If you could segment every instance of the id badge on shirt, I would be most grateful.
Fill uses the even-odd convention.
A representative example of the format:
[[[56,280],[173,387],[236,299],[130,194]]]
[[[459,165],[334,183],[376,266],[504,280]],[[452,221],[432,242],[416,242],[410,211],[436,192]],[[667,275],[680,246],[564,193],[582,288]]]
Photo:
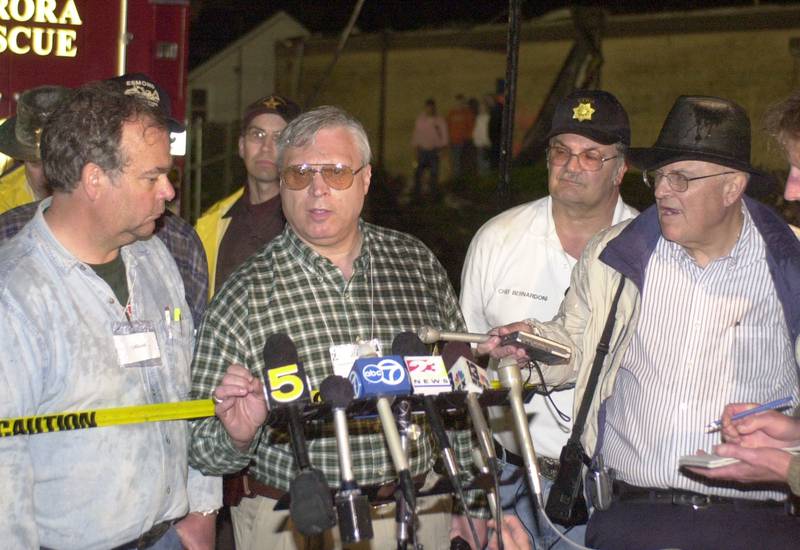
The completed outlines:
[[[373,352],[378,356],[382,356],[382,345],[379,339],[373,339],[359,344],[351,344],[331,345],[329,349],[331,360],[334,370],[334,374],[347,378],[354,363],[357,358],[368,354],[368,352]]]
[[[112,332],[115,346],[120,366],[125,368],[156,367],[162,366],[161,355],[154,325],[151,321],[133,321],[129,322],[117,322],[112,324]]]

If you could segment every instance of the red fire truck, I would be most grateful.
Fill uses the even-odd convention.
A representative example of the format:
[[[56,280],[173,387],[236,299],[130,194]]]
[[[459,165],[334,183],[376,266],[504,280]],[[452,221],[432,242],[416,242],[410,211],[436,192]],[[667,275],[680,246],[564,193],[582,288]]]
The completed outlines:
[[[181,121],[185,114],[189,16],[189,0],[0,0],[0,121],[15,113],[18,94],[29,88],[47,84],[55,84],[74,87],[88,81],[107,78],[130,72],[144,72],[168,91],[172,101],[172,116]]]

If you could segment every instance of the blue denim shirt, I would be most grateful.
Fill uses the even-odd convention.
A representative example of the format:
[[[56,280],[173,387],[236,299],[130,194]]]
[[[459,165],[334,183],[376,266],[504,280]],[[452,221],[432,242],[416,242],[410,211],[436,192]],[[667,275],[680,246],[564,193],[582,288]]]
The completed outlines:
[[[183,280],[186,298],[192,313],[193,320],[198,326],[207,306],[209,278],[207,258],[200,238],[191,225],[180,217],[167,210],[156,223],[155,235],[162,240],[174,259]],[[16,235],[34,217],[40,202],[31,202],[0,214],[0,244]]]
[[[141,240],[122,248],[131,298],[132,320],[153,323],[160,351],[161,366],[121,367],[113,341],[112,326],[127,322],[124,310],[108,285],[87,265],[79,261],[56,241],[42,215],[51,199],[43,200],[31,222],[0,251],[0,418],[176,401],[188,399],[193,331],[191,316],[186,314],[180,324],[166,325],[164,307],[188,309],[176,265],[160,239]],[[211,510],[221,505],[221,479],[205,476],[187,467],[188,424],[184,421],[146,423],[0,438],[0,540],[5,548],[110,548],[134,539],[161,521],[183,517],[189,510]]]

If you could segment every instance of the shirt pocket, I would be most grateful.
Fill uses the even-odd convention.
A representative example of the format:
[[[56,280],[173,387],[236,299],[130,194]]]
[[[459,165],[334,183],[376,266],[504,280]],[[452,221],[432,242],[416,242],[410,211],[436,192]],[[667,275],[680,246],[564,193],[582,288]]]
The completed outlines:
[[[793,385],[797,382],[792,356],[792,346],[784,330],[779,324],[767,325],[751,325],[742,323],[734,325],[729,331],[731,344],[729,361],[733,371],[733,381],[741,388],[770,390]]]
[[[192,356],[192,337],[189,323],[184,320],[168,322],[162,318],[159,325],[165,352],[162,364],[165,374],[171,380],[171,385],[177,393],[177,399],[184,400],[189,398],[191,382],[190,371]]]

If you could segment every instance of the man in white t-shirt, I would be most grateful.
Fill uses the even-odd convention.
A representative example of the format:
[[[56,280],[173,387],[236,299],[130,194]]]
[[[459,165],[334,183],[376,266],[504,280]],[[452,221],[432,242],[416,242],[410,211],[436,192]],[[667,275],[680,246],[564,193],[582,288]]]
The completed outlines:
[[[637,215],[637,211],[624,203],[618,193],[626,168],[625,154],[630,143],[630,129],[627,113],[617,99],[609,92],[584,90],[571,93],[559,102],[554,113],[547,152],[549,196],[512,208],[491,219],[478,231],[469,248],[462,273],[461,305],[469,331],[482,332],[525,318],[549,320],[556,314],[569,284],[571,271],[590,238],[600,230]],[[490,410],[498,455],[504,462],[500,492],[504,509],[520,517],[538,547],[550,548],[558,536],[534,518],[532,502],[527,487],[508,409]],[[559,454],[572,429],[573,389],[552,392],[550,396],[537,395],[526,405],[533,442],[538,454],[545,499],[557,471]],[[570,529],[569,538],[582,542],[585,525]],[[533,368],[530,380],[536,383],[538,375]]]

